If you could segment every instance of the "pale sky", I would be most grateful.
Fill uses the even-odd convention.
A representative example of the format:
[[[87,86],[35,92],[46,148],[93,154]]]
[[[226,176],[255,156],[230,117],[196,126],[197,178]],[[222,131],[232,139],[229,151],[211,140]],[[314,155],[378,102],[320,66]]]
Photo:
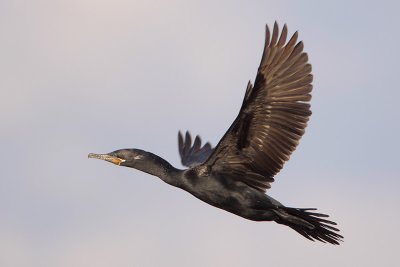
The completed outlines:
[[[398,162],[400,119],[398,108],[399,48],[400,5],[393,1],[230,1],[40,0],[0,0],[0,7],[0,163],[0,266],[10,267],[83,266],[318,266],[394,266],[397,261],[400,215],[396,212],[400,203]],[[88,152],[104,153],[121,148],[139,148],[158,154],[174,165],[180,167],[177,149],[177,131],[187,129],[215,145],[237,115],[248,80],[254,80],[262,52],[265,23],[272,25],[276,19],[281,27],[286,23],[292,35],[297,29],[313,66],[314,82],[311,121],[299,146],[267,193],[288,206],[317,208],[338,223],[345,241],[341,246],[335,246],[309,241],[287,227],[269,222],[252,222],[202,203],[187,193],[167,185],[157,178],[135,170],[87,159]]]

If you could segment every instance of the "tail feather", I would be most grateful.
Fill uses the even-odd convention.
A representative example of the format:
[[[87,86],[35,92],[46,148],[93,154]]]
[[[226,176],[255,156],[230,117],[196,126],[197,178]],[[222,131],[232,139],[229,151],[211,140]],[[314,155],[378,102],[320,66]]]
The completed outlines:
[[[325,243],[329,243],[339,245],[339,242],[342,242],[343,236],[335,232],[341,231],[339,229],[332,226],[333,225],[338,225],[334,222],[321,218],[325,218],[330,217],[325,214],[310,212],[317,209],[311,208],[303,209],[283,207],[276,212],[279,217],[279,219],[275,222],[289,226],[297,232],[302,235],[308,239],[313,241],[317,240]]]

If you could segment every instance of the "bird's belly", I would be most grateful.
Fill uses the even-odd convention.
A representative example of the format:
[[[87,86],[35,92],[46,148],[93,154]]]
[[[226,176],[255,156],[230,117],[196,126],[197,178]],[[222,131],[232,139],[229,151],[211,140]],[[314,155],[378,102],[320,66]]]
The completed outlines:
[[[242,184],[237,184],[233,182],[229,183],[225,183],[215,179],[205,180],[204,181],[200,181],[190,190],[186,190],[188,191],[197,198],[211,205],[228,211],[240,215],[259,206],[265,206],[266,195],[255,191],[247,186]]]
[[[213,195],[208,194],[209,192],[207,194],[203,194],[199,193],[193,194],[195,197],[215,207],[223,209],[235,213],[236,210],[245,209],[247,205],[234,196],[227,196],[223,194],[220,194],[220,192],[213,192],[212,191]]]

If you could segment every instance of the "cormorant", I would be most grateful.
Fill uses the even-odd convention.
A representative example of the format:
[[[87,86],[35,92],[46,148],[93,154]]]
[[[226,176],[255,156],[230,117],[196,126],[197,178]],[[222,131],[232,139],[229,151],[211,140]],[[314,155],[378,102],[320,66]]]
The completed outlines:
[[[280,35],[276,21],[273,28],[272,38],[267,25],[264,50],[254,86],[249,81],[239,114],[215,148],[208,143],[201,147],[201,138],[197,135],[192,145],[191,135],[187,131],[185,138],[178,132],[178,146],[182,164],[190,168],[183,170],[177,169],[165,160],[154,154],[138,149],[122,149],[106,154],[89,154],[88,157],[105,160],[120,166],[131,167],[158,177],[168,184],[185,190],[204,202],[253,221],[273,221],[290,227],[308,239],[337,244],[344,238],[339,234],[334,222],[324,219],[327,215],[313,212],[314,208],[303,209],[287,207],[264,193],[270,188],[275,176],[282,168],[297,145],[304,132],[311,113],[310,104],[313,77],[307,55],[303,50],[303,42],[297,42],[298,35],[296,31],[287,43],[287,25],[285,24]]]

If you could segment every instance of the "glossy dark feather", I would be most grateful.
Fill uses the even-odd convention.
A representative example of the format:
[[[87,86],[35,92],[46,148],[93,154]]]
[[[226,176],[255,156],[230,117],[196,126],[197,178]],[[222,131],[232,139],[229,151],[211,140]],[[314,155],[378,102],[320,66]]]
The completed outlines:
[[[201,143],[201,138],[197,134],[192,146],[192,139],[190,133],[187,131],[184,138],[180,130],[178,133],[178,148],[181,159],[182,166],[190,167],[194,167],[204,163],[211,154],[213,150],[209,142],[208,142],[202,146]]]
[[[311,98],[312,83],[311,66],[308,62],[307,54],[303,52],[303,42],[297,42],[297,31],[286,44],[287,28],[285,24],[280,37],[278,27],[275,22],[272,37],[267,26],[265,45],[263,54],[254,85],[248,84],[245,97],[238,116],[214,150],[212,154],[204,164],[209,166],[216,175],[224,175],[236,180],[241,181],[250,186],[259,190],[264,191],[269,188],[275,174],[279,172],[298,144],[311,114],[309,102]]]

